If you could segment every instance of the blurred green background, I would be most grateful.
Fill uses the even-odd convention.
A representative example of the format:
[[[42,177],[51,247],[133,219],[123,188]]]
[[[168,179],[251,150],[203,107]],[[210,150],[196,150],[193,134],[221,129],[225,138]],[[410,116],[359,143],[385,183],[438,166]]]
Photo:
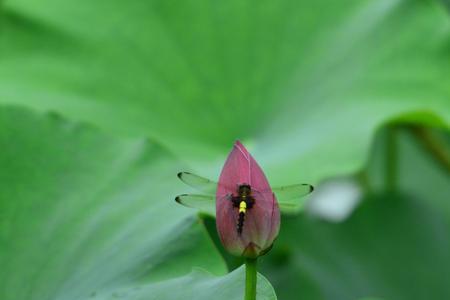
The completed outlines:
[[[235,138],[242,140],[266,172],[273,186],[307,182],[317,187],[300,213],[283,216],[280,235],[271,252],[260,260],[258,299],[374,299],[450,299],[450,23],[448,2],[434,0],[254,1],[94,0],[4,0],[0,2],[0,300],[59,299],[242,299],[244,273],[239,259],[230,257],[219,247],[213,218],[175,204],[174,195],[190,191],[177,180],[176,172],[185,170],[216,179]]]

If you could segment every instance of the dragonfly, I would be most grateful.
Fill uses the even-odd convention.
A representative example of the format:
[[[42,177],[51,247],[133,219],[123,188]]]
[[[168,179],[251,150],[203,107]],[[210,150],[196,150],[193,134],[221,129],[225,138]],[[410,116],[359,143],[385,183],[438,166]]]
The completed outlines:
[[[180,180],[189,186],[200,192],[202,194],[183,194],[176,197],[175,201],[184,206],[198,209],[211,215],[215,216],[215,195],[218,183],[214,181],[189,172],[180,172],[177,175]],[[296,184],[272,188],[272,191],[275,193],[281,212],[288,214],[292,214],[300,211],[306,202],[305,196],[311,193],[314,189],[313,185],[301,183],[302,184]]]

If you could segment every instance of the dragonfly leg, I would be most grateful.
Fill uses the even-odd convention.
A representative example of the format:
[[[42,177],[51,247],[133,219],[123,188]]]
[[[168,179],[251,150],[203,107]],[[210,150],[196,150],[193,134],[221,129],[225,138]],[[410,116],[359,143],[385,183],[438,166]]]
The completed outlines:
[[[239,197],[231,197],[231,200],[233,204],[233,207],[239,207],[241,200],[241,198]]]
[[[246,202],[247,208],[252,208],[252,207],[254,204],[255,203],[255,199],[252,197],[247,197]]]

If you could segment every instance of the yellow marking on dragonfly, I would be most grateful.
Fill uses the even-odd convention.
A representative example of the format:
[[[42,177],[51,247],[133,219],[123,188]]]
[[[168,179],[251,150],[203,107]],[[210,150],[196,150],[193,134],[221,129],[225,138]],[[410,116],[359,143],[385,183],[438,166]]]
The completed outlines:
[[[247,205],[245,201],[241,201],[239,205],[239,213],[243,212],[244,214],[246,211]]]

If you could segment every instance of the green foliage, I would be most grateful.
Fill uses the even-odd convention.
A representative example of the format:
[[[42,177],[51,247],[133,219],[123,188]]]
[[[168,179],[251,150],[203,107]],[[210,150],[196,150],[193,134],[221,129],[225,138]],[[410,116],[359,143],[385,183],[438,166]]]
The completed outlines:
[[[448,248],[450,241],[450,226],[440,212],[411,196],[386,194],[381,194],[367,199],[345,223],[332,224],[305,216],[295,219],[284,219],[282,233],[274,248],[274,252],[265,261],[263,272],[274,286],[280,299],[294,299],[292,295],[301,295],[301,299],[357,299],[365,296],[372,295],[387,299],[446,299],[450,297],[450,290],[448,286],[450,259]]]
[[[167,279],[186,274],[196,265],[216,274],[226,274],[225,265],[201,224],[190,211],[180,207],[172,200],[176,192],[172,180],[181,163],[155,143],[144,140],[121,140],[107,136],[87,127],[66,122],[54,116],[41,116],[15,109],[0,109],[0,116],[0,242],[1,250],[0,299],[75,299],[86,298],[90,295],[139,284]]]
[[[5,3],[0,41],[0,102],[20,104],[40,110],[55,110],[73,119],[87,121],[117,133],[134,136],[155,138],[206,176],[217,176],[223,157],[237,137],[253,146],[251,150],[268,172],[270,179],[277,184],[293,183],[304,181],[315,183],[329,176],[351,172],[363,165],[373,133],[381,123],[407,112],[427,113],[448,123],[450,119],[449,91],[448,16],[442,4],[432,1],[335,1],[321,0],[313,3],[305,1],[175,1],[171,0],[135,1],[103,1],[18,0]]]
[[[450,194],[449,171],[436,162],[434,157],[424,149],[412,130],[407,128],[394,128],[397,156],[397,160],[389,163],[397,169],[396,190],[401,192],[388,191],[366,196],[362,204],[348,220],[337,224],[329,223],[307,214],[297,218],[285,218],[282,223],[283,229],[272,254],[265,262],[263,271],[275,287],[280,299],[292,299],[292,294],[301,294],[304,299],[356,299],[368,296],[376,296],[385,299],[446,299],[450,297],[448,282],[450,275],[450,204],[447,199]],[[367,172],[371,189],[379,191],[386,190],[390,183],[384,182],[386,169],[383,168],[387,157],[384,150],[389,142],[389,132],[385,130],[378,135]],[[445,144],[450,136],[432,130],[430,133]]]
[[[244,289],[245,273],[243,267],[224,276],[216,277],[200,269],[196,269],[188,275],[170,280],[147,285],[124,288],[110,293],[95,295],[94,299],[114,299],[121,298],[137,300],[153,300],[176,299],[195,299],[202,300],[217,299],[221,300],[234,299],[241,299]],[[277,300],[276,296],[269,282],[262,275],[258,275],[258,291],[257,300]]]
[[[282,299],[353,299],[371,296],[387,299],[445,299],[450,297],[444,281],[449,278],[450,208],[446,163],[450,117],[450,54],[448,44],[450,28],[448,13],[442,2],[417,0],[273,1],[269,0],[191,1],[14,0],[0,2],[0,298],[5,300],[114,298],[137,299],[240,299],[242,292],[242,269],[227,275],[223,256],[213,244],[196,212],[175,205],[174,196],[187,191],[175,176],[178,171],[190,169],[216,180],[225,156],[236,138],[244,141],[275,186],[303,182],[317,184],[331,177],[353,174],[367,164],[370,171],[362,176],[363,187],[372,193],[349,219],[337,225],[305,216],[285,218],[279,241],[265,261],[264,273],[270,278]],[[415,128],[409,135],[393,136],[390,146],[375,144],[372,151],[382,158],[367,159],[374,132],[386,124],[407,124]],[[257,291],[262,299],[275,299],[271,285],[263,278]],[[438,135],[439,144],[420,125],[443,128]],[[419,134],[422,145],[411,147]],[[210,273],[189,271],[198,266]]]

